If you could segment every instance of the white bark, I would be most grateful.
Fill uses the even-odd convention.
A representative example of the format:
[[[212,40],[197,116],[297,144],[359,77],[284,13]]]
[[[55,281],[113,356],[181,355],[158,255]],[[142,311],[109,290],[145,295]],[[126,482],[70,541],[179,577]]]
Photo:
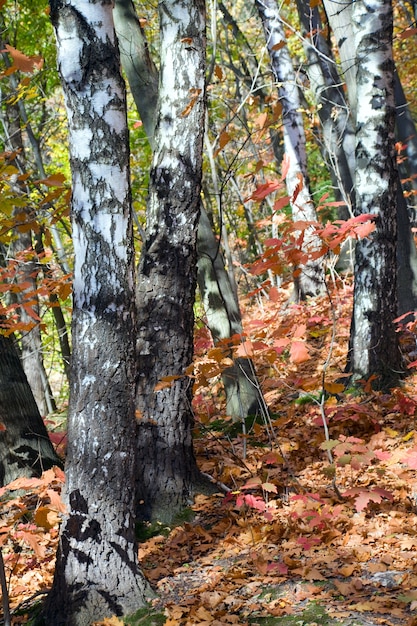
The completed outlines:
[[[47,604],[46,614],[48,625],[87,626],[93,621],[115,614],[123,615],[142,605],[148,588],[139,569],[134,528],[135,464],[135,423],[134,408],[135,356],[134,261],[130,199],[129,160],[125,89],[120,73],[110,2],[75,0],[67,4],[51,1],[51,14],[57,37],[59,68],[66,98],[69,128],[73,192],[71,212],[74,250],[73,315],[73,349],[69,411],[66,498],[69,513],[62,524],[53,590]]]
[[[284,148],[285,152],[289,159],[289,169],[286,179],[286,183],[291,202],[293,221],[317,222],[317,217],[313,201],[310,194],[307,171],[307,163],[306,144],[300,100],[295,74],[278,11],[276,0],[255,0],[263,25],[272,68],[276,80],[279,97],[282,105]],[[308,258],[299,265],[300,276],[297,282],[300,298],[317,295],[324,290],[324,275],[323,264],[321,260],[312,260],[310,255],[321,248],[321,243],[315,232],[314,227],[305,229],[302,247],[302,251]]]
[[[369,238],[357,241],[355,253],[355,279],[354,306],[351,339],[351,358],[350,363],[354,379],[367,378],[373,374],[379,376],[378,384],[384,388],[397,380],[401,369],[397,335],[394,330],[393,321],[397,314],[396,275],[396,204],[397,180],[394,131],[395,114],[392,49],[392,8],[390,0],[361,0],[353,4],[352,21],[356,54],[357,115],[356,136],[356,205],[358,213],[375,215],[376,229]]]

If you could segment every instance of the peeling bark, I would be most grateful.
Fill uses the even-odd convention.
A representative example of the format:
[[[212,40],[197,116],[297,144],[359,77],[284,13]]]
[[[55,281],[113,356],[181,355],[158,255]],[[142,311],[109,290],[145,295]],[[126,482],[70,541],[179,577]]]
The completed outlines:
[[[372,375],[377,375],[376,386],[387,388],[397,383],[402,369],[398,340],[393,321],[397,314],[397,287],[396,264],[397,226],[396,220],[397,184],[398,179],[394,143],[395,106],[394,99],[394,66],[392,56],[392,8],[390,0],[362,0],[353,4],[352,23],[356,53],[357,120],[356,133],[356,178],[355,183],[358,214],[372,213],[375,217],[376,230],[368,237],[357,241],[355,251],[355,283],[349,364],[354,380],[367,379]]]
[[[139,568],[134,526],[135,472],[135,425],[134,405],[135,349],[134,262],[130,194],[129,149],[127,128],[125,87],[120,74],[118,50],[114,31],[111,2],[79,0],[67,3],[51,0],[51,16],[57,38],[58,64],[65,95],[69,127],[73,195],[71,209],[74,248],[73,315],[72,325],[73,351],[71,367],[65,497],[68,513],[62,524],[53,587],[46,605],[46,622],[52,626],[87,626],[93,621],[114,615],[122,615],[133,611],[144,604],[149,588]]]

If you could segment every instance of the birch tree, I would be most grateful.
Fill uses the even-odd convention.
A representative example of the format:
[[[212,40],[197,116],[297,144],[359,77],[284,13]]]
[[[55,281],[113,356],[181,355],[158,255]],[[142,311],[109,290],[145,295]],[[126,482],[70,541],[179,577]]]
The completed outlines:
[[[392,6],[390,0],[361,0],[354,3],[352,9],[352,25],[354,37],[356,77],[356,174],[355,183],[357,212],[374,216],[376,230],[369,237],[357,241],[355,251],[355,273],[354,304],[351,334],[350,366],[354,380],[367,379],[372,375],[378,376],[377,385],[386,388],[397,382],[401,371],[401,359],[393,321],[397,314],[396,248],[397,240],[396,210],[397,198],[397,177],[394,133],[395,117],[394,86],[394,67],[392,55]]]
[[[134,402],[135,374],[135,307],[134,262],[130,197],[129,158],[125,89],[119,67],[120,63],[112,16],[112,2],[89,0],[51,0],[51,18],[56,32],[59,70],[65,95],[68,120],[73,191],[71,210],[74,251],[73,309],[72,333],[73,347],[68,424],[68,444],[65,499],[68,511],[61,527],[54,582],[45,610],[46,622],[52,626],[87,626],[92,622],[115,614],[120,615],[130,612],[142,605],[149,590],[138,564],[134,525],[135,467],[135,425]]]
[[[205,106],[205,0],[168,0],[159,3],[160,37],[160,70],[153,156],[150,177],[145,240],[143,242],[138,277],[138,371],[137,406],[139,411],[138,436],[138,497],[142,504],[140,512],[142,517],[170,521],[176,513],[189,504],[201,478],[195,460],[192,441],[193,416],[191,406],[192,385],[188,369],[192,361],[194,316],[193,311],[196,284],[197,234],[199,217]],[[164,388],[157,387],[163,377],[169,377]]]
[[[294,222],[317,222],[317,217],[314,205],[310,194],[307,169],[306,143],[302,116],[300,111],[301,106],[295,74],[279,14],[276,0],[254,0],[262,22],[273,73],[275,78],[282,109],[284,148],[289,160],[289,168],[286,180]],[[314,234],[314,228],[310,227],[304,231],[302,250],[305,259],[299,265],[298,270],[299,274],[295,281],[296,287],[296,296],[302,298],[318,295],[324,291],[324,272],[322,260],[314,259],[313,253],[321,249],[320,239]]]

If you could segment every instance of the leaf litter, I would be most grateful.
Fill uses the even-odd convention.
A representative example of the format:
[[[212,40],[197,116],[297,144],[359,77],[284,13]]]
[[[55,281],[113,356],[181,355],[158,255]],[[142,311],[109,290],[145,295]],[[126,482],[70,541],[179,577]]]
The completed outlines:
[[[204,328],[196,332],[195,387],[195,448],[201,469],[219,485],[218,494],[196,496],[191,520],[153,536],[140,543],[139,555],[143,571],[158,593],[149,613],[162,615],[165,626],[272,624],[342,624],[346,626],[417,625],[417,479],[416,375],[413,367],[400,387],[387,394],[372,390],[372,381],[364,381],[362,388],[342,390],[350,316],[351,288],[347,281],[332,292],[332,299],[323,298],[304,304],[286,306],[276,291],[267,303],[248,297],[245,302],[245,334],[269,410],[267,415],[249,419],[243,428],[226,417],[219,375],[231,348],[213,351]],[[49,474],[37,484],[28,482],[23,496],[10,493],[2,515],[0,534],[14,624],[27,624],[31,607],[51,586],[61,510],[57,498],[60,476]],[[112,617],[96,625],[152,623]],[[414,328],[403,329],[405,359]],[[29,524],[24,509],[32,507],[33,514]]]

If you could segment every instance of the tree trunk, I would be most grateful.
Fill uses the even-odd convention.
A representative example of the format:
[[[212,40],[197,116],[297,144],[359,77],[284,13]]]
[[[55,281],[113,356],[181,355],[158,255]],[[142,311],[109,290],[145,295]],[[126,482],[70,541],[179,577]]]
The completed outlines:
[[[204,210],[200,216],[198,238],[198,270],[197,279],[208,325],[215,344],[223,340],[226,344],[228,338],[242,334],[243,330],[240,310],[230,283],[228,275],[224,268],[224,263],[220,250],[218,242],[215,238],[207,214]],[[265,405],[252,361],[245,358],[235,358],[233,365],[225,369],[222,373],[222,379],[226,394],[226,413],[235,419],[244,419],[249,415],[263,414],[265,410]]]
[[[284,148],[289,160],[289,168],[286,181],[294,222],[317,222],[317,217],[314,205],[310,195],[307,171],[306,143],[302,116],[300,111],[301,106],[296,78],[291,59],[285,39],[283,28],[279,16],[276,0],[255,0],[263,26],[272,68],[277,84],[280,101],[282,105]],[[298,299],[304,299],[308,296],[315,296],[323,292],[325,287],[323,263],[321,259],[315,260],[311,254],[321,249],[321,243],[315,232],[313,227],[307,227],[304,232],[301,246],[304,259],[298,266],[295,279],[295,294]]]
[[[354,130],[350,116],[349,106],[341,85],[341,80],[329,46],[322,33],[318,7],[313,7],[305,0],[297,0],[297,6],[301,24],[303,37],[303,44],[307,59],[306,67],[311,89],[315,95],[317,110],[322,129],[322,136],[330,172],[337,185],[335,192],[346,204],[347,209],[340,215],[341,219],[347,219],[353,214],[355,201],[353,180],[355,168],[355,141]]]
[[[404,210],[405,206],[404,198],[399,197],[402,192],[398,172],[396,172],[396,185],[398,220],[397,226],[398,230],[397,253],[396,259],[397,269],[397,285],[398,315],[417,308],[417,265],[416,261],[417,253],[409,218]],[[327,15],[339,49],[340,59],[342,72],[346,81],[347,92],[353,120],[356,119],[357,100],[357,90],[356,63],[351,61],[355,56],[355,40],[352,30],[353,26],[352,11],[355,5],[351,2],[337,2],[333,0],[323,0]],[[406,130],[402,127],[403,117],[399,114],[405,110],[401,108],[401,101],[398,91],[398,81],[395,81],[395,68],[394,70],[394,96],[396,100],[396,128],[397,132]],[[402,141],[401,136],[397,134],[397,139]],[[397,87],[395,96],[395,83]]]
[[[395,77],[394,90],[396,110],[396,133],[397,141],[401,142],[404,146],[404,152],[400,154],[405,160],[399,165],[401,178],[407,179],[402,183],[404,189],[410,192],[407,199],[409,206],[410,221],[415,225],[417,221],[417,133],[415,124],[409,108],[403,88],[397,71],[395,71]]]
[[[356,84],[356,76],[355,53],[353,46],[354,36],[352,22],[352,11],[353,3],[349,0],[322,0],[330,26],[333,32],[338,50],[341,69],[347,88],[347,94],[354,126],[356,123],[356,107],[357,103]]]
[[[73,346],[71,373],[65,496],[68,512],[61,527],[53,587],[47,601],[45,615],[49,626],[88,626],[92,621],[132,612],[144,604],[149,588],[139,568],[134,525],[135,483],[135,427],[134,400],[135,358],[134,260],[130,194],[129,150],[126,111],[125,87],[120,74],[119,57],[113,23],[112,4],[106,1],[78,0],[64,4],[57,0],[51,0],[51,16],[57,38],[58,64],[65,95],[68,116],[73,193],[71,209],[74,249],[73,314],[72,328]]]
[[[359,240],[356,244],[355,255],[355,282],[349,363],[354,381],[368,378],[373,375],[377,376],[376,386],[386,389],[398,382],[402,367],[397,337],[393,322],[397,314],[396,246],[397,242],[396,221],[397,180],[396,157],[394,146],[395,105],[394,100],[394,68],[392,56],[392,8],[390,0],[361,0],[353,4],[352,23],[355,39],[357,78],[356,82],[357,104],[356,151],[356,198],[358,214],[374,214],[376,229],[370,237]]]
[[[22,476],[39,476],[44,471],[55,465],[62,467],[62,462],[56,454],[48,436],[47,431],[41,417],[32,392],[27,380],[12,337],[0,334],[0,485],[2,486]]]
[[[138,427],[139,499],[142,503],[139,512],[142,518],[170,521],[182,508],[190,503],[199,474],[193,452],[192,435],[193,418],[191,407],[192,382],[187,373],[193,355],[193,310],[196,280],[196,250],[200,200],[205,103],[205,9],[203,0],[168,1],[160,3],[161,62],[157,119],[155,131],[155,147],[150,178],[146,238],[143,243],[138,280],[138,348],[139,370],[137,404],[140,413]],[[165,376],[174,377],[166,387],[160,390],[154,388]]]

